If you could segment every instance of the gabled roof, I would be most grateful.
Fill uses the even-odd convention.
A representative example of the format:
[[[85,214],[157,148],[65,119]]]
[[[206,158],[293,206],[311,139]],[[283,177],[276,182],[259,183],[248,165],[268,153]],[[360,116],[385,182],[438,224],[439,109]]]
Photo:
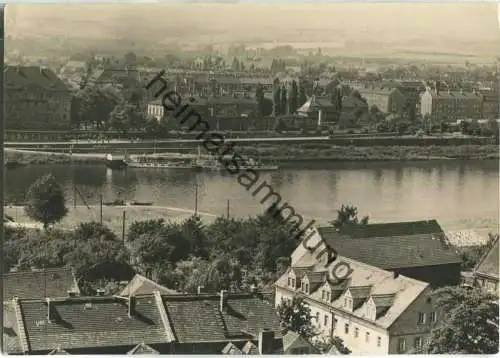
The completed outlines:
[[[384,294],[382,295],[372,295],[371,298],[373,301],[376,307],[379,308],[390,307],[392,304],[394,300],[395,296],[394,294]]]
[[[498,280],[499,280],[499,239],[497,238],[490,250],[486,253],[484,255],[479,262],[476,269],[475,268],[475,273],[481,275]]]
[[[62,299],[54,299],[50,301],[51,323],[47,322],[48,304],[46,300],[36,299],[20,300],[19,304],[30,351],[38,352],[51,350],[57,346],[68,349],[129,346],[141,343],[150,344],[168,343],[170,339],[162,319],[161,312],[162,306],[157,304],[154,295],[136,296],[132,317],[128,316],[128,299],[121,297],[74,297]]]
[[[134,277],[122,291],[119,296],[131,296],[149,294],[153,294],[153,292],[158,291],[162,294],[177,294],[178,292],[174,290],[165,287],[141,275],[137,274]]]
[[[313,345],[300,335],[297,333],[292,331],[288,331],[283,337],[283,346],[285,354],[289,354],[289,350],[293,348],[302,348],[307,347],[313,351],[314,352],[319,353],[314,347]]]
[[[328,108],[334,106],[330,99],[331,98],[326,97],[316,96],[311,96],[306,103],[305,103],[296,111],[298,112],[307,113],[324,108]]]
[[[14,303],[11,301],[4,301],[3,306],[3,349],[5,353],[10,354],[23,354],[24,349],[21,345],[21,340],[20,335]]]
[[[242,351],[235,345],[231,342],[230,342],[222,349],[221,353],[227,355],[242,355]]]
[[[371,293],[372,286],[368,285],[364,285],[366,286],[352,286],[348,288],[349,291],[351,295],[351,297],[356,298],[365,298],[370,296],[370,291]]]
[[[133,355],[152,354],[160,354],[159,352],[148,345],[144,343],[140,343],[127,353],[127,355]]]
[[[72,268],[67,268],[55,268],[32,271],[21,271],[9,273],[3,275],[3,280],[4,300],[10,300],[16,297],[22,299],[52,297],[64,297],[68,296],[68,291],[72,291],[79,295],[80,291],[72,270]]]
[[[220,312],[220,297],[216,295],[203,295],[181,295],[163,296],[163,300],[170,323],[174,334],[180,343],[195,343],[221,341],[244,341],[257,339],[260,331],[266,328],[274,331],[276,339],[281,338],[280,322],[273,305],[268,302],[258,295],[228,294],[224,304],[224,311]]]
[[[7,66],[4,71],[5,75],[6,88],[11,89],[23,89],[29,86],[37,86],[47,90],[67,92],[68,88],[56,74],[52,70],[35,66]]]
[[[245,355],[258,355],[259,353],[259,349],[256,344],[255,344],[251,341],[247,341],[241,350]]]
[[[328,245],[336,249],[339,254],[383,269],[392,269],[440,265],[452,263],[460,263],[460,258],[457,252],[447,244],[445,237],[437,222],[433,220],[428,222],[424,221],[403,223],[356,225],[347,226],[338,231],[332,227],[326,227],[318,228],[318,232]]]
[[[376,297],[382,295],[394,295],[394,299],[391,306],[386,310],[385,314],[378,316],[372,323],[387,330],[419,296],[430,289],[430,284],[400,275],[396,276],[391,272],[361,262],[344,256],[339,255],[335,261],[326,266],[326,255],[318,256],[325,248],[325,243],[320,243],[315,250],[311,251],[305,250],[302,255],[295,264],[299,266],[304,263],[309,263],[315,259],[316,263],[310,270],[314,272],[327,270],[329,271],[340,262],[344,262],[349,265],[352,271],[349,277],[345,280],[347,288],[356,290],[357,287],[372,286],[370,295]],[[344,312],[347,314],[366,319],[365,313],[364,304],[356,308],[351,312],[345,310],[343,296],[334,297],[331,302],[327,302],[323,299],[321,289],[319,289],[306,296],[308,299],[313,300],[319,303],[328,305],[332,308]],[[276,281],[275,286],[279,289],[298,293],[299,291],[288,287],[288,275],[285,273]],[[341,251],[338,245],[336,250]],[[317,246],[311,242],[312,247]]]
[[[306,272],[304,275],[305,278],[306,276],[310,283],[320,283],[324,282],[325,276],[328,273],[325,271],[323,272]]]
[[[55,349],[48,353],[48,355],[69,355],[69,354],[66,350],[62,349],[59,347]]]

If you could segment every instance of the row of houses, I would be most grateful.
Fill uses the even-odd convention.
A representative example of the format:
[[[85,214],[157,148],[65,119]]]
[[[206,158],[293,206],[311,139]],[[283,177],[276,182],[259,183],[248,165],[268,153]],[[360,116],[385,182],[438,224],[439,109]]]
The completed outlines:
[[[3,340],[5,353],[12,354],[193,354],[223,354],[231,348],[239,350],[245,354],[269,354],[284,353],[290,346],[313,349],[308,342],[297,343],[297,338],[284,347],[279,321],[272,304],[263,294],[230,294],[226,292],[191,295],[181,294],[161,286],[138,274],[119,295],[109,296],[100,291],[96,296],[82,296],[70,268],[60,268],[25,272],[17,272],[4,275],[4,331]]]

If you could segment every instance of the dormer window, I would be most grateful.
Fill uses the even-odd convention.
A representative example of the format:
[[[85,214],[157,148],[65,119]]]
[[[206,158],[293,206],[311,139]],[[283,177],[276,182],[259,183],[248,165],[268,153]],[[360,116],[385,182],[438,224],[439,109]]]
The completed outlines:
[[[344,302],[344,308],[348,310],[352,310],[352,298],[348,297],[345,297]]]
[[[304,292],[307,293],[309,293],[309,284],[306,283],[305,286]]]

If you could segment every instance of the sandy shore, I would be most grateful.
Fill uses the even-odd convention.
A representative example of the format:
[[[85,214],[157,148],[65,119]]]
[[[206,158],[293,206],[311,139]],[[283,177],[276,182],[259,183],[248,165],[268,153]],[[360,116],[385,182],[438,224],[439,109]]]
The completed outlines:
[[[107,206],[103,206],[103,223],[120,236],[122,232],[123,214],[125,210],[125,222],[126,230],[132,222],[154,219],[162,219],[179,222],[192,216],[193,211],[188,209],[154,206],[149,207],[141,206],[117,206],[113,207]],[[68,229],[74,229],[80,222],[100,221],[100,210],[99,206],[90,206],[90,210],[85,206],[68,206],[68,215],[59,223],[53,226],[57,228]],[[16,222],[33,224],[36,223],[25,215],[23,206],[5,206],[5,213],[13,218]],[[208,223],[215,219],[215,215],[209,213],[199,212],[198,214],[204,222]]]

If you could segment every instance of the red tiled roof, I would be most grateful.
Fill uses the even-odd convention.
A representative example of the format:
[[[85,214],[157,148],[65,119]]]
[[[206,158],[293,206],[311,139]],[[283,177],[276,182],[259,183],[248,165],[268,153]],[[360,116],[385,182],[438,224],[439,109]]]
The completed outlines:
[[[64,297],[68,296],[68,290],[79,294],[80,291],[71,268],[53,268],[35,271],[24,271],[8,273],[3,275],[3,280],[4,300],[10,300],[17,296],[20,299],[55,297]]]
[[[54,300],[50,302],[52,319],[50,323],[47,322],[47,302],[43,300],[24,300],[19,301],[29,346],[32,351],[47,351],[59,346],[65,349],[130,346],[143,342],[147,344],[164,343],[168,342],[167,334],[162,322],[159,309],[156,304],[153,295],[136,297],[136,306],[131,319],[128,315],[128,307],[126,298],[116,297],[85,297],[69,298],[62,300]]]
[[[223,312],[219,311],[220,303],[220,296],[213,295],[186,296],[182,295],[164,296],[163,299],[169,320],[175,336],[180,343],[186,343],[245,340],[256,339],[260,330],[267,328],[275,332],[275,338],[281,338],[279,319],[272,305],[256,295],[235,295],[229,294],[225,302]]]

